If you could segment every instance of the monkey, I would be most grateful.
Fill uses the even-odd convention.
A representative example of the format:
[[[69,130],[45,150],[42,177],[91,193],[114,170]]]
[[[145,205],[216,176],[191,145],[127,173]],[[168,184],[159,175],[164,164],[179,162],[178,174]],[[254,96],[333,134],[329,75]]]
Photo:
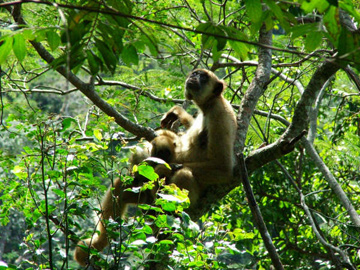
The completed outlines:
[[[154,201],[158,187],[157,185],[151,190],[146,190],[139,194],[125,190],[129,188],[141,186],[144,182],[148,181],[145,177],[135,173],[133,182],[130,185],[124,186],[120,178],[116,179],[111,187],[110,186],[105,195],[101,204],[102,213],[100,214],[99,221],[97,225],[97,230],[99,233],[90,238],[78,242],[74,254],[75,260],[82,266],[86,266],[89,262],[89,252],[85,249],[79,246],[80,245],[94,248],[99,251],[102,251],[109,243],[106,228],[104,222],[110,218],[116,219],[118,217],[122,217],[125,213],[129,204],[150,204]],[[180,167],[175,165],[175,150],[178,145],[179,147],[178,135],[170,130],[159,130],[156,137],[142,149],[137,149],[130,158],[131,168],[150,157],[148,163],[152,166],[156,166],[156,163],[153,158],[158,158],[169,164],[171,163],[174,169]],[[170,177],[172,173],[169,169],[164,170],[158,169],[159,178]]]
[[[178,106],[172,107],[164,116],[161,121],[161,128],[170,128],[177,119],[185,126],[186,131],[180,135],[169,133],[176,140],[175,144],[167,144],[165,139],[160,141],[170,149],[170,165],[181,165],[174,172],[166,166],[161,164],[155,166],[155,172],[161,175],[165,175],[169,184],[173,183],[189,191],[190,208],[195,207],[208,186],[224,183],[229,183],[232,179],[235,162],[234,153],[234,145],[237,126],[235,114],[229,102],[224,98],[222,94],[226,87],[224,82],[211,72],[203,69],[197,69],[190,73],[185,82],[185,98],[193,101],[198,108],[198,114],[195,119],[182,108]],[[148,199],[147,196],[141,197],[136,197],[137,201],[133,202],[132,192],[127,198],[119,179],[114,182],[114,191],[109,189],[102,204],[103,211],[98,226],[100,234],[91,239],[87,239],[78,244],[93,247],[100,251],[108,244],[106,231],[101,221],[113,217],[114,209],[112,199],[114,195],[117,199],[117,205],[120,210],[117,215],[122,215],[124,211],[124,204],[137,203]],[[89,253],[77,246],[75,252],[75,259],[84,267],[88,261]],[[163,150],[154,150],[154,153],[146,151],[140,154],[135,160],[151,155],[155,155]]]
[[[226,87],[224,82],[217,77],[213,72],[202,69],[196,69],[189,74],[185,82],[185,96],[187,100],[192,100],[198,108],[198,114],[195,119],[181,107],[177,106],[172,107],[164,116],[161,121],[162,128],[171,128],[174,121],[178,120],[185,126],[186,130],[184,134],[179,137],[179,147],[176,148],[175,161],[178,164],[182,164],[182,168],[176,171],[170,178],[169,182],[175,184],[180,188],[186,188],[189,192],[190,208],[195,207],[200,197],[208,186],[223,183],[228,183],[232,180],[233,174],[233,168],[235,164],[234,147],[236,136],[237,123],[235,114],[230,103],[224,98],[222,94]],[[154,170],[167,170],[163,166],[159,165]]]

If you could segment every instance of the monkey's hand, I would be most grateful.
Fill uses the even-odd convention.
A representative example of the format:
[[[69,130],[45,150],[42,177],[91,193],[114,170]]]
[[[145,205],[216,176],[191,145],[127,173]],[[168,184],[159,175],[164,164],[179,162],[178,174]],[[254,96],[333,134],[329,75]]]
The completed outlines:
[[[178,106],[174,106],[162,117],[161,122],[161,126],[162,128],[166,128],[172,130],[174,126],[175,123],[179,120],[185,127],[187,129],[192,125],[193,121],[194,120],[192,116],[185,111],[182,107]]]
[[[161,122],[161,128],[164,128],[171,129],[173,124],[179,119],[179,111],[183,109],[182,108],[178,106],[175,106],[172,108],[162,117]]]

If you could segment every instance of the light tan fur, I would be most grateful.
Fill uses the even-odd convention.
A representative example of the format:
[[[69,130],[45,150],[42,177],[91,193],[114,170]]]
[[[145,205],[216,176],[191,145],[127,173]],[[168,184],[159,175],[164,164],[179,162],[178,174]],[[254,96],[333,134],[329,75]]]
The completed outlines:
[[[187,130],[180,136],[172,132],[163,130],[159,132],[159,136],[154,140],[150,156],[156,156],[163,149],[170,149],[171,153],[167,163],[181,164],[182,168],[174,172],[163,165],[157,165],[154,170],[159,174],[168,178],[168,183],[175,183],[178,187],[188,189],[192,208],[196,205],[199,197],[207,186],[216,184],[227,183],[232,180],[234,163],[233,150],[236,133],[236,116],[231,106],[222,95],[225,86],[224,82],[218,79],[212,72],[200,69],[192,72],[188,77],[185,83],[185,98],[192,100],[199,108],[199,114],[195,119],[181,107],[175,106],[166,113],[161,122],[162,126],[169,129],[176,120],[180,120]],[[114,183],[114,190],[109,189],[102,203],[102,213],[97,229],[101,233],[92,238],[79,242],[80,245],[90,246],[100,251],[108,245],[107,234],[103,221],[123,215],[129,203],[149,202],[149,199],[153,199],[153,195],[146,193],[140,196],[125,191],[121,182],[118,178]],[[76,246],[75,258],[81,266],[88,265],[89,252]],[[147,157],[149,150],[144,150],[132,159],[138,161]]]
[[[236,116],[229,102],[223,97],[222,93],[225,88],[224,82],[218,79],[214,73],[203,69],[199,69],[192,72],[188,77],[185,83],[185,94],[186,98],[192,100],[199,108],[198,116],[194,119],[183,108],[176,106],[169,110],[162,120],[162,127],[170,127],[175,119],[174,114],[188,130],[179,138],[179,147],[176,148],[175,159],[175,163],[183,164],[183,169],[177,170],[170,179],[170,183],[175,183],[178,187],[188,189],[191,207],[195,206],[199,197],[206,186],[222,183],[227,183],[231,181],[233,174],[234,161],[233,150],[236,134]]]

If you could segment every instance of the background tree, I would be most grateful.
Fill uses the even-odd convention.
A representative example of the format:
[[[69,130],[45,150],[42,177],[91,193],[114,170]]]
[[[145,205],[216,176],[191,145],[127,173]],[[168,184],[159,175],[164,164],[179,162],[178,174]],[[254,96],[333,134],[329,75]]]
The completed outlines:
[[[188,72],[199,67],[210,69],[227,82],[226,98],[232,103],[238,114],[238,138],[235,146],[238,162],[233,183],[209,188],[197,209],[186,213],[187,195],[173,187],[163,187],[154,206],[141,205],[126,221],[109,221],[108,228],[113,240],[106,253],[98,254],[93,267],[128,269],[160,267],[183,269],[268,269],[272,263],[276,269],[355,269],[360,263],[359,227],[360,221],[359,152],[360,139],[359,100],[360,81],[358,73],[360,67],[359,6],[351,0],[337,1],[288,1],[258,0],[190,1],[182,0],[146,2],[140,1],[28,1],[1,1],[0,92],[1,120],[0,218],[3,233],[0,242],[0,269],[46,268],[55,269],[77,268],[70,254],[79,236],[91,236],[95,230],[92,220],[93,211],[99,211],[99,201],[113,179],[120,176],[124,181],[132,181],[126,170],[130,150],[143,139],[151,140],[163,114],[174,104],[181,104],[191,112],[197,111],[183,99],[183,83]],[[158,235],[154,236],[149,221],[159,228]]]

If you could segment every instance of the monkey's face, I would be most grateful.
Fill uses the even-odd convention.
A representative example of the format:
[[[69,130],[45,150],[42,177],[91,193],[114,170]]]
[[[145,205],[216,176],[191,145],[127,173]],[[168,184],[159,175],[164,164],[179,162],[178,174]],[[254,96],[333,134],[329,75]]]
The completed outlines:
[[[223,92],[224,86],[223,82],[218,79],[215,74],[209,71],[201,69],[197,69],[190,73],[190,74],[186,80],[185,85],[185,97],[190,100],[192,100],[199,105],[204,104],[213,97],[218,96]]]

